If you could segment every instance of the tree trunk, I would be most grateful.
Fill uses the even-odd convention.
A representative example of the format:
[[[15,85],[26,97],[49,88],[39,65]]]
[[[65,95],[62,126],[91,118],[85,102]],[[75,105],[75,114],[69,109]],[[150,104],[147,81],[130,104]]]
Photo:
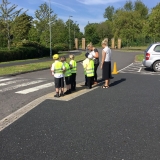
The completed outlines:
[[[10,27],[8,21],[7,24],[7,33],[8,45],[8,50],[10,50]]]

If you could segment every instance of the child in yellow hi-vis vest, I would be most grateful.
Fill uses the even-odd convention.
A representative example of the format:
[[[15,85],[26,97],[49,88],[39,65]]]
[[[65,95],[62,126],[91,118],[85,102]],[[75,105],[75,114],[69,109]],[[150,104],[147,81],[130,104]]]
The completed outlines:
[[[88,57],[89,53],[86,53],[85,55],[86,59],[84,60],[82,64],[84,69],[85,80],[85,84],[83,85],[87,86],[88,85],[87,81],[86,68],[86,63],[87,65],[89,60]]]
[[[59,56],[60,55],[56,54],[52,56],[54,57],[52,58],[56,61],[52,64],[51,69],[52,75],[54,75],[55,81],[56,94],[57,95],[53,96],[59,98],[60,96],[64,96],[64,77],[63,73],[65,69],[65,68],[62,62],[59,61]],[[61,93],[58,92],[61,90]]]
[[[61,56],[61,61],[63,64],[65,68],[64,74],[66,86],[66,90],[67,88],[66,92],[64,92],[65,95],[70,94],[71,94],[71,72],[70,65],[66,62],[66,58],[63,56],[62,58]]]
[[[74,59],[74,55],[70,55],[69,58],[70,58],[70,62],[71,74],[72,74],[71,77],[71,90],[74,91],[76,90],[76,78],[77,68],[77,64],[75,60]]]
[[[91,89],[92,87],[94,75],[94,65],[93,56],[92,55],[88,55],[88,59],[89,59],[88,63],[86,65],[86,72],[87,78],[88,88]]]

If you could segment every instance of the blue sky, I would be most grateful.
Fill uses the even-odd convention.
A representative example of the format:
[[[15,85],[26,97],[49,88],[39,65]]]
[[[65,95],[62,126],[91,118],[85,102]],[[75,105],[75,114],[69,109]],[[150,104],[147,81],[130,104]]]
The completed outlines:
[[[51,6],[54,11],[58,16],[58,18],[60,18],[66,21],[68,20],[69,16],[73,16],[71,19],[74,21],[78,21],[75,23],[79,24],[79,26],[82,32],[84,31],[84,27],[86,26],[88,22],[92,23],[97,22],[102,22],[106,19],[103,18],[103,14],[105,10],[109,5],[113,5],[115,8],[119,8],[123,6],[126,1],[127,0],[51,0]],[[26,1],[20,0],[10,0],[8,1],[12,3],[10,4],[14,4],[18,5],[18,9],[19,8],[29,9],[28,14],[34,17],[34,13],[36,9],[38,9],[41,4],[45,2],[50,2],[47,0],[24,0]],[[142,2],[146,4],[150,9],[157,5],[160,1],[158,0],[142,0]]]

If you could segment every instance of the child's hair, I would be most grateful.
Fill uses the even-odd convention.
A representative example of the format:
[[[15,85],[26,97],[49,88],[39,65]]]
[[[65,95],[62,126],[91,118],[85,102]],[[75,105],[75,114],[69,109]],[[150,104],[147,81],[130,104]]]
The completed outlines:
[[[74,55],[72,54],[70,55],[69,56],[70,59],[74,59]]]
[[[88,47],[93,47],[93,45],[91,41],[87,46]]]
[[[108,44],[108,39],[106,37],[102,42],[101,44],[103,45],[103,44],[107,46]]]
[[[59,59],[63,62],[66,61],[66,57],[64,56],[63,56]]]

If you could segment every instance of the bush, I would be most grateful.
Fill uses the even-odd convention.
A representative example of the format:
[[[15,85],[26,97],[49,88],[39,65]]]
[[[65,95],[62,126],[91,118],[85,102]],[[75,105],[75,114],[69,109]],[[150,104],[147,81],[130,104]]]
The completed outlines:
[[[54,45],[53,50],[61,51],[65,51],[69,50],[69,48],[67,44],[63,43],[58,43]]]
[[[25,40],[23,41],[13,45],[10,51],[6,48],[0,49],[0,62],[10,61],[15,60],[20,60],[29,59],[45,57],[50,56],[50,48],[47,48],[43,46],[36,42],[32,42]],[[69,48],[65,45],[67,44],[57,44],[52,50],[52,54],[58,53],[58,51],[62,50],[66,50]]]

